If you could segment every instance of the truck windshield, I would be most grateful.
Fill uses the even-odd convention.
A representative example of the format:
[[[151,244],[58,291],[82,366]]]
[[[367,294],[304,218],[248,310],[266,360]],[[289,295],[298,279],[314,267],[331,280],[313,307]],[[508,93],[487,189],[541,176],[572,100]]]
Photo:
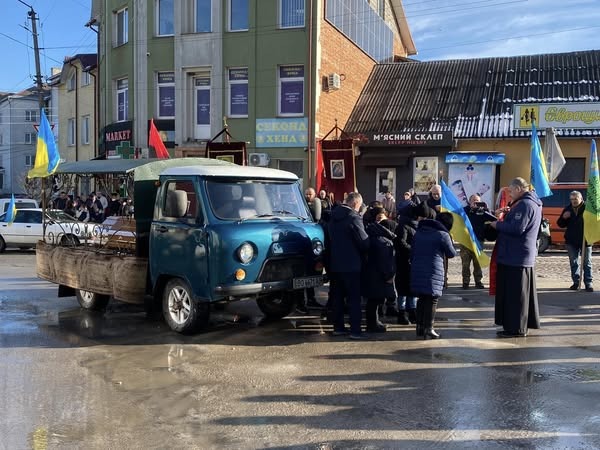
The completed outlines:
[[[249,219],[294,218],[308,219],[311,217],[303,197],[296,183],[279,181],[275,182],[270,182],[258,180],[245,180],[241,181],[223,180],[208,180],[207,185],[207,190],[210,206],[213,212],[219,219],[236,221]]]

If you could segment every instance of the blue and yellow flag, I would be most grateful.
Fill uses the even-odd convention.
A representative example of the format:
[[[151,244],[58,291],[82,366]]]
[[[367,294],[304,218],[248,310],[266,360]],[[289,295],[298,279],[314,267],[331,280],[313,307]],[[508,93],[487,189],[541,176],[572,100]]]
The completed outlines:
[[[484,253],[480,243],[476,237],[471,223],[463,207],[458,199],[447,186],[443,180],[441,183],[442,190],[441,201],[441,211],[452,213],[454,221],[450,233],[454,241],[460,244],[470,250],[476,255],[481,267],[488,267],[491,259]]]
[[[28,178],[39,177],[46,177],[53,174],[57,168],[60,161],[60,157],[49,122],[43,108],[41,111],[41,119],[38,133],[36,155],[34,166],[28,173]]]
[[[535,121],[532,121],[531,152],[531,167],[530,182],[539,198],[547,197],[553,195],[553,194],[549,186],[549,182],[548,173],[546,167],[545,160],[535,125]]]
[[[16,215],[17,210],[16,208],[14,195],[11,195],[11,199],[9,203],[8,208],[6,212],[5,221],[8,225],[10,225],[14,222]]]
[[[595,140],[592,140],[590,162],[590,171],[589,175],[587,193],[585,201],[585,208],[583,216],[584,222],[584,232],[585,240],[590,244],[600,241],[600,178],[596,146]]]

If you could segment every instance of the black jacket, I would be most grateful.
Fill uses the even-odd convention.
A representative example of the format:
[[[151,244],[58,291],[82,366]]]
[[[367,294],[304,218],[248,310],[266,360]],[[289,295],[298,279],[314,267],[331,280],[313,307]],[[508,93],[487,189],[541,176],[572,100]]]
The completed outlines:
[[[566,228],[564,235],[566,244],[579,248],[582,246],[584,235],[584,226],[583,215],[585,208],[585,202],[582,202],[576,211],[571,204],[564,208],[557,220],[557,225],[561,228]],[[571,215],[568,219],[563,219],[563,213],[569,211]]]
[[[398,225],[396,229],[395,249],[396,251],[396,273],[395,284],[397,292],[399,296],[412,296],[410,285],[411,258],[412,244],[416,232],[418,221],[408,217],[400,217],[398,221]]]
[[[330,266],[332,272],[361,272],[363,255],[369,248],[369,238],[365,231],[360,215],[353,209],[344,204],[332,209],[330,221],[328,227],[331,251],[330,256]]]
[[[392,231],[379,223],[372,223],[367,226],[366,231],[369,237],[370,245],[367,263],[363,267],[361,289],[363,296],[370,298],[396,298],[396,293],[394,287],[394,282],[388,283],[387,280],[393,280],[396,272],[394,243],[393,242],[396,236]]]

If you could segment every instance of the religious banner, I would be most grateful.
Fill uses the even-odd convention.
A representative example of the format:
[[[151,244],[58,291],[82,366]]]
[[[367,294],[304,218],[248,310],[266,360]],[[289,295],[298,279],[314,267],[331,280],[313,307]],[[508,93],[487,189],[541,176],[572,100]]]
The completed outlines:
[[[334,197],[334,201],[343,202],[345,194],[356,190],[354,152],[352,139],[340,139],[336,140],[319,140],[317,143],[317,165],[321,164],[322,159],[322,167],[317,167],[317,173],[321,175],[316,183],[317,187],[324,190],[328,193],[333,193]]]
[[[239,165],[246,165],[246,146],[245,142],[227,142],[223,143],[213,142],[207,143],[207,157],[232,162]]]

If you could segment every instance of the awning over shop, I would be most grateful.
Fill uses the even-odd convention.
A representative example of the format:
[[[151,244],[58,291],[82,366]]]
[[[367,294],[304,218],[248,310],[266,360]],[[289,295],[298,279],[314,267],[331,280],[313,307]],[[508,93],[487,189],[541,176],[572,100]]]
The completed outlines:
[[[451,152],[446,155],[445,162],[449,164],[454,163],[458,163],[465,164],[463,163],[478,164],[503,164],[505,160],[505,154],[501,153],[479,152]]]

